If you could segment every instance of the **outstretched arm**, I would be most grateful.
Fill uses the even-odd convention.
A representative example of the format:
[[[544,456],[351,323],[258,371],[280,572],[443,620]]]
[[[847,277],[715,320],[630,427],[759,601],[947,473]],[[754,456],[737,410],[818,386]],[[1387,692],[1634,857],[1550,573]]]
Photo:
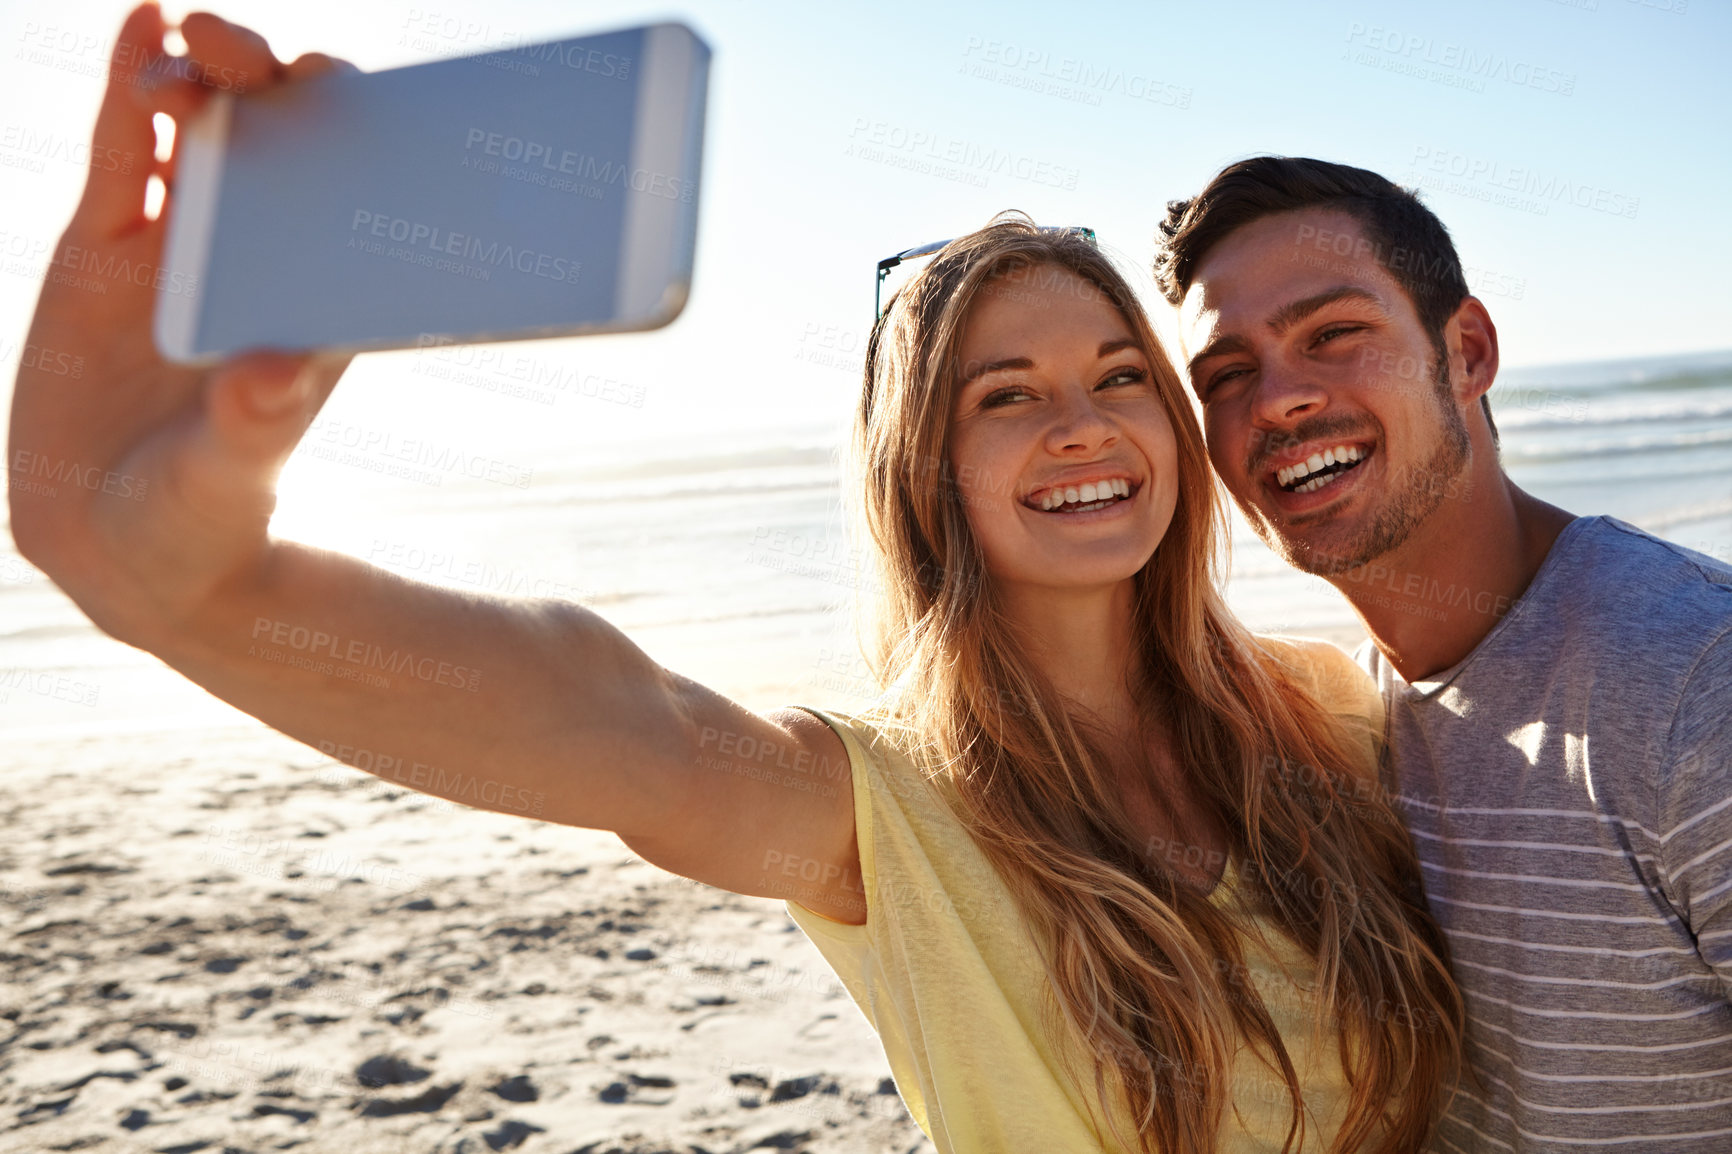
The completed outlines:
[[[109,634],[151,652],[211,692],[293,737],[430,793],[508,813],[617,832],[637,851],[664,867],[737,892],[781,897],[786,860],[818,861],[840,904],[801,899],[840,920],[859,921],[847,877],[858,878],[850,791],[785,788],[767,766],[847,765],[841,741],[821,722],[797,711],[766,719],[658,665],[602,618],[575,604],[471,596],[408,581],[350,557],[271,538],[267,530],[279,471],[342,374],[346,361],[258,352],[205,371],[164,363],[151,342],[151,278],[130,278],[92,295],[70,278],[47,278],[28,341],[84,358],[80,377],[56,375],[52,359],[36,358],[17,375],[8,449],[10,468],[128,479],[126,484],[10,487],[15,542]],[[95,131],[96,146],[151,157],[157,111],[183,120],[210,95],[196,77],[245,74],[249,93],[339,65],[316,54],[283,65],[257,34],[200,12],[181,27],[195,67],[145,76],[123,62],[160,54],[165,25],[154,5],[142,5],[126,19]],[[58,265],[73,249],[156,269],[173,200],[173,161],[157,167],[170,189],[159,220],[144,215],[148,163],[115,173],[95,167],[55,256]]]

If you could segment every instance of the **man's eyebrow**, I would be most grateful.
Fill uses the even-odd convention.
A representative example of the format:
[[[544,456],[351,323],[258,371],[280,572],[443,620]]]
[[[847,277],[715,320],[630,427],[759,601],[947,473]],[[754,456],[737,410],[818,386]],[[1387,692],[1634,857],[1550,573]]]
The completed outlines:
[[[1217,356],[1233,353],[1241,353],[1249,350],[1249,343],[1237,335],[1228,334],[1213,339],[1191,358],[1186,366],[1188,375],[1194,378],[1199,364],[1205,360]]]
[[[1375,306],[1380,311],[1385,311],[1383,301],[1369,290],[1353,285],[1339,285],[1303,299],[1289,303],[1276,310],[1265,323],[1278,336],[1306,317],[1330,304],[1343,300],[1353,300]]]
[[[980,363],[971,366],[964,372],[960,384],[965,385],[979,377],[1000,371],[1034,368],[1034,363],[1029,357],[1016,357],[996,361]],[[1103,359],[1127,348],[1141,349],[1140,341],[1127,337],[1103,342],[1097,350],[1097,359]]]
[[[1279,307],[1265,322],[1277,337],[1307,317],[1330,304],[1345,300],[1354,300],[1374,306],[1381,312],[1386,310],[1383,301],[1373,293],[1354,285],[1341,285]],[[1194,378],[1199,364],[1210,357],[1249,351],[1249,342],[1235,334],[1226,334],[1209,342],[1187,363],[1187,373]]]

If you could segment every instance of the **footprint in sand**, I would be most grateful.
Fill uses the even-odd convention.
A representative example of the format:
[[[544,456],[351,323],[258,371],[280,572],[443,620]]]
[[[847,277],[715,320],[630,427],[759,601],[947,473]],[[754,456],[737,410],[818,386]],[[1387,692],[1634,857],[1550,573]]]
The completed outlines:
[[[624,1104],[658,1106],[670,1103],[675,1098],[672,1093],[657,1095],[654,1091],[670,1091],[677,1085],[673,1079],[660,1076],[643,1076],[627,1073],[625,1081],[615,1081],[597,1092],[599,1100],[612,1105]]]
[[[489,1088],[490,1092],[507,1101],[520,1103],[538,1101],[540,1096],[539,1088],[525,1075],[518,1075],[503,1080]]]

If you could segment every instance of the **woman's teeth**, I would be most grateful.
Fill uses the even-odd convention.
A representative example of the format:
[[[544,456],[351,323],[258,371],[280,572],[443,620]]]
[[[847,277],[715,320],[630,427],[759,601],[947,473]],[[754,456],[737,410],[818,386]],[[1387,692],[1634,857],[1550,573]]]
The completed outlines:
[[[1366,455],[1362,450],[1349,446],[1338,446],[1276,471],[1276,480],[1281,489],[1293,493],[1309,493],[1321,488],[1352,467]]]
[[[1044,511],[1056,511],[1077,512],[1106,507],[1116,500],[1128,498],[1130,494],[1129,481],[1122,479],[1109,480],[1048,490],[1039,498],[1038,507]]]

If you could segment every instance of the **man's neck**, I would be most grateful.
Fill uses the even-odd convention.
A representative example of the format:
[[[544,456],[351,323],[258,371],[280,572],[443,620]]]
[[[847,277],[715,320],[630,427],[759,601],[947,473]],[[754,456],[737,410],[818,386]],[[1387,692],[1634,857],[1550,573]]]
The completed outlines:
[[[1422,680],[1457,665],[1477,647],[1528,588],[1556,540],[1575,516],[1519,490],[1501,471],[1471,499],[1446,503],[1423,522],[1401,547],[1355,571],[1331,580],[1353,605],[1377,647],[1406,681]]]

